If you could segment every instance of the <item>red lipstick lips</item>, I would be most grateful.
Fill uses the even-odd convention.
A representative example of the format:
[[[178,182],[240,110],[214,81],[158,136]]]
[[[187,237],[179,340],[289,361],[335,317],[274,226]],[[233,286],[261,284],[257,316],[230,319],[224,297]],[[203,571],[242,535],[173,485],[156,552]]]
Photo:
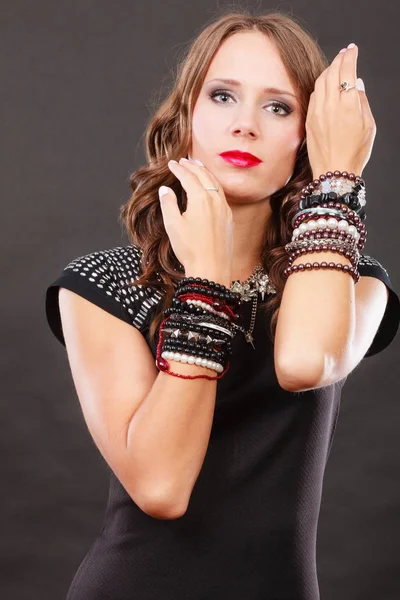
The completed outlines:
[[[261,163],[263,161],[252,154],[247,152],[243,152],[239,150],[232,150],[230,151],[223,152],[219,154],[224,160],[238,167],[246,168],[255,166]]]

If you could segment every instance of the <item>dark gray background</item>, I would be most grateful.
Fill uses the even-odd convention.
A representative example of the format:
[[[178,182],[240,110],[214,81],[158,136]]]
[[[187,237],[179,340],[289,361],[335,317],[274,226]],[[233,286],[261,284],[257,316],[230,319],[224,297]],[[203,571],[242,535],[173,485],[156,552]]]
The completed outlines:
[[[2,427],[1,431],[2,471],[0,558],[0,595],[3,600],[63,599],[74,574],[101,526],[108,492],[108,471],[86,428],[73,385],[65,351],[49,330],[44,313],[44,289],[71,259],[88,252],[128,243],[117,221],[119,206],[130,197],[129,173],[144,162],[143,133],[162,84],[167,85],[177,57],[214,14],[219,4],[214,0],[128,2],[99,0],[59,1],[2,0],[0,11],[0,94],[2,273]],[[400,597],[399,565],[400,465],[398,437],[400,414],[398,386],[399,339],[377,356],[363,360],[345,384],[337,430],[325,478],[317,547],[319,580],[322,600],[394,600]],[[394,0],[315,2],[245,3],[256,11],[278,8],[301,18],[330,59],[352,40],[359,45],[358,76],[363,77],[378,131],[371,159],[363,174],[367,183],[368,240],[365,252],[377,258],[388,270],[396,289],[400,290],[398,166],[399,122],[399,35],[400,5]]]

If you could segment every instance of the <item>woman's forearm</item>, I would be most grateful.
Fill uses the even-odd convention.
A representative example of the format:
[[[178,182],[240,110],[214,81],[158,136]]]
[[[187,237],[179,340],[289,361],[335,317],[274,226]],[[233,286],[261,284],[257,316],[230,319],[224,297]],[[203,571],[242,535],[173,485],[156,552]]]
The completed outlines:
[[[355,284],[351,275],[342,271],[327,269],[314,269],[291,274],[285,284],[277,322],[274,355],[277,376],[282,386],[288,389],[300,391],[314,387],[316,382],[321,380],[323,374],[335,372],[336,366],[345,353],[350,352],[355,329],[356,318],[355,311]],[[299,256],[294,260],[293,265],[309,262],[338,262],[351,265],[350,259],[331,251],[307,253]]]

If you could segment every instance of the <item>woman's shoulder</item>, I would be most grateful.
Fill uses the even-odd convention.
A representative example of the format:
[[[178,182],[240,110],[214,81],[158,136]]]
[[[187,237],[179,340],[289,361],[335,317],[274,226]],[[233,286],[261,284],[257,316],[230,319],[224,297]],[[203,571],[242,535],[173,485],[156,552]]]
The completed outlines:
[[[77,256],[70,260],[62,270],[66,271],[70,270],[80,274],[84,277],[94,276],[96,280],[102,272],[107,269],[112,273],[137,277],[141,270],[141,262],[142,250],[137,246],[133,244],[122,246],[118,246],[95,250],[85,254]]]
[[[142,250],[133,244],[123,246],[117,246],[92,251],[75,257],[64,266],[56,279],[47,286],[45,297],[46,317],[51,329],[60,342],[65,345],[62,332],[58,300],[58,293],[59,287],[64,287],[78,294],[117,317],[127,322],[142,331],[148,324],[148,317],[151,308],[159,303],[162,293],[153,287],[131,283],[140,277],[142,270],[141,262]]]
[[[131,285],[134,280],[139,278],[142,273],[142,250],[134,244],[95,250],[83,255],[78,256],[69,261],[63,269],[62,274],[67,276],[72,275],[84,278],[107,296],[115,298],[118,302],[125,303],[128,309],[131,300],[143,300],[150,299],[154,296],[158,299],[162,296],[158,291],[144,284]]]
[[[396,336],[400,322],[400,297],[397,289],[391,280],[389,270],[375,257],[368,254],[361,254],[358,263],[358,270],[361,277],[374,277],[382,281],[388,287],[388,299],[384,314],[378,330],[370,347],[365,356],[366,357],[372,356],[378,353],[388,346]]]

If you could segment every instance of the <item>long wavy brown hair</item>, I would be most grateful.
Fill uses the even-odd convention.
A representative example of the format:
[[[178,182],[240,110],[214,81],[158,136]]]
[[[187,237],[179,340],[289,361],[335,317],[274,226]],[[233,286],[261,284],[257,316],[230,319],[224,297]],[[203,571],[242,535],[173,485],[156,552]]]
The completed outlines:
[[[142,250],[141,266],[142,270],[140,278],[132,281],[131,285],[150,286],[161,291],[163,296],[150,320],[149,336],[153,342],[158,327],[164,318],[163,311],[170,306],[177,284],[185,275],[172,247],[165,229],[157,191],[162,184],[174,189],[181,213],[185,211],[187,199],[186,192],[168,167],[168,160],[187,156],[191,146],[191,119],[194,107],[210,64],[215,54],[224,40],[238,32],[249,31],[261,31],[275,42],[284,65],[299,96],[303,123],[303,140],[298,150],[293,174],[288,183],[270,197],[271,213],[265,232],[262,248],[261,262],[277,292],[267,296],[262,306],[271,317],[269,334],[273,342],[285,280],[283,272],[287,264],[288,256],[284,246],[290,241],[292,233],[291,220],[297,209],[299,193],[303,186],[313,178],[307,151],[305,123],[310,96],[314,89],[315,81],[329,63],[310,33],[291,16],[276,11],[256,16],[250,14],[247,9],[218,16],[201,31],[191,44],[184,58],[178,62],[174,83],[169,94],[158,108],[148,124],[145,134],[147,164],[134,171],[130,176],[131,197],[120,209],[120,221],[125,228],[131,242]]]

